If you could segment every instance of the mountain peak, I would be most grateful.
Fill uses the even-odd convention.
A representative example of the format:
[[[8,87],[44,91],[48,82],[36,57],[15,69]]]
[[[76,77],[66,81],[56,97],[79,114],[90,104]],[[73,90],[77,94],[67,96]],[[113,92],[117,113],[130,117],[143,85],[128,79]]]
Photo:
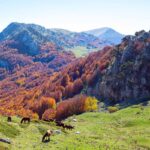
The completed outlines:
[[[94,30],[85,31],[86,33],[91,34],[97,37],[101,40],[102,39],[111,43],[115,44],[119,44],[121,41],[121,40],[124,36],[124,35],[109,27],[101,27],[103,28],[92,29]]]

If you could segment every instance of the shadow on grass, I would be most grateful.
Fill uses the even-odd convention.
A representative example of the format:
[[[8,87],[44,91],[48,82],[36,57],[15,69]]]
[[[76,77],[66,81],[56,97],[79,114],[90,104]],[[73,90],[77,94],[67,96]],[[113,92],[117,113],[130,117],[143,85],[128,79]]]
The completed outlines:
[[[47,131],[47,128],[43,126],[37,126],[37,127],[39,131],[42,135],[46,133],[45,132]]]
[[[50,139],[47,139],[41,142],[46,143],[50,142]]]
[[[22,128],[27,128],[30,124],[31,123],[26,123],[24,124],[20,124],[18,125]]]

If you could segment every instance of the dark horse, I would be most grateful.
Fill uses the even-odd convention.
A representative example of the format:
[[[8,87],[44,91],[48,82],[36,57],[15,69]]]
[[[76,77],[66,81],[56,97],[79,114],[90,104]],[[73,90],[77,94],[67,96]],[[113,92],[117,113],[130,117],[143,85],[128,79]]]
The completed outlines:
[[[22,122],[27,123],[25,122],[30,123],[30,118],[28,117],[24,117],[23,119],[22,117],[21,124],[24,123]]]
[[[53,131],[49,130],[47,130],[47,131],[44,135],[42,139],[42,142],[46,142],[50,141],[50,137],[53,133]]]
[[[11,117],[9,116],[8,115],[7,121],[10,122],[12,121]]]
[[[74,128],[74,126],[69,125],[65,125],[64,129],[65,128],[69,130],[75,129]]]
[[[65,128],[65,124],[63,122],[59,121],[55,121],[57,127],[58,126]]]

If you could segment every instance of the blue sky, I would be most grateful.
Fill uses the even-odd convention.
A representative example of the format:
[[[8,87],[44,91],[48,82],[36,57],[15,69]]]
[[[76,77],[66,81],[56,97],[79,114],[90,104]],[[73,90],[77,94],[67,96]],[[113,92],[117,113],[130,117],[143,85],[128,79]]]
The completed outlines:
[[[150,30],[150,0],[0,0],[0,31],[2,31],[9,23],[14,22],[35,23],[44,26],[48,28],[62,28],[67,29],[73,31],[83,31],[96,28],[105,27],[111,27],[122,33],[127,34],[132,34],[136,31],[143,29]]]

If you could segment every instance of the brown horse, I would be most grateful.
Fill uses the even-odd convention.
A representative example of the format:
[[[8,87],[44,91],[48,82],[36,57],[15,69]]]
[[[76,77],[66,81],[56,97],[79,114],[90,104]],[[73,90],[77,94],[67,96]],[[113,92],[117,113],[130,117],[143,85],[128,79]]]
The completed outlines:
[[[47,131],[42,138],[42,142],[45,142],[50,141],[50,137],[53,133],[53,131],[49,130],[47,130]]]
[[[22,119],[20,123],[22,124],[23,123],[27,123],[25,122],[30,123],[30,118],[29,117],[26,117],[22,118]]]
[[[11,117],[9,116],[8,115],[7,121],[10,122],[12,121]]]

